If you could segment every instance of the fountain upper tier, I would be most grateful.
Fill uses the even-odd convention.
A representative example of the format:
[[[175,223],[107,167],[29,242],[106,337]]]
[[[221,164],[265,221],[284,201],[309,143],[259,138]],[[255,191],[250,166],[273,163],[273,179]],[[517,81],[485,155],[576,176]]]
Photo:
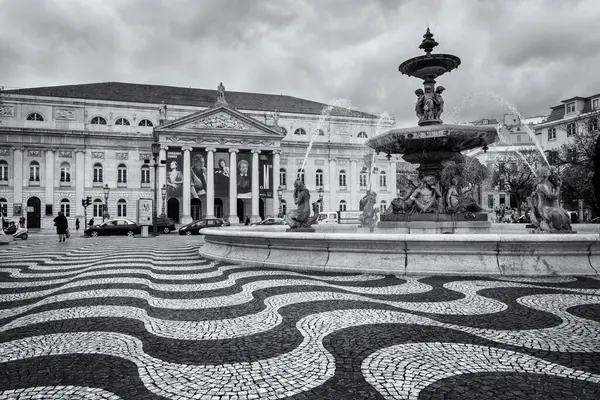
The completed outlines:
[[[431,54],[432,49],[439,44],[433,39],[433,35],[428,28],[423,37],[423,40],[419,48],[425,51],[426,55],[412,58],[402,63],[399,67],[399,71],[403,74],[420,78],[426,81],[431,81],[447,72],[451,71],[459,66],[461,62],[460,58],[456,56],[447,54]]]

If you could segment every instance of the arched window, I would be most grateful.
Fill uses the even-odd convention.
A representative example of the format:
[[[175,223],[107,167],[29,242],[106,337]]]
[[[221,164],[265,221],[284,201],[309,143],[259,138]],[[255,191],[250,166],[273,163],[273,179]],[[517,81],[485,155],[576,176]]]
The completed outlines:
[[[60,182],[70,182],[71,180],[71,175],[70,164],[66,162],[62,162],[60,166]]]
[[[105,125],[107,124],[106,119],[105,119],[102,117],[96,116],[98,117],[93,117],[90,122],[91,124],[96,125]]]
[[[339,175],[339,186],[342,188],[346,188],[347,185],[346,180],[346,171],[344,170],[340,170]]]
[[[150,120],[146,119],[142,119],[139,123],[138,125],[141,126],[152,127],[153,125],[153,124]]]
[[[8,181],[8,162],[4,160],[0,160],[0,181]]]
[[[346,211],[347,205],[347,204],[345,200],[341,200],[339,204],[339,211]]]
[[[40,180],[40,167],[38,162],[33,160],[30,164],[30,177],[29,181],[32,182],[39,182]]]
[[[364,139],[368,138],[368,134],[367,136],[366,132],[362,131],[358,133],[357,137],[360,138],[366,138]]]
[[[100,163],[96,163],[93,168],[93,182],[95,183],[99,183],[103,182],[103,167]]]
[[[29,114],[26,119],[29,121],[44,121],[44,119],[42,115],[36,112]]]
[[[280,168],[279,177],[280,182],[279,183],[280,186],[286,187],[286,171],[284,168]]]
[[[288,132],[286,128],[282,127],[280,127],[281,132],[285,135],[287,135]]]
[[[119,164],[117,171],[117,183],[126,183],[127,181],[127,167],[123,164]]]
[[[127,215],[127,203],[125,199],[119,199],[117,203],[117,216],[120,217],[126,217]]]
[[[287,212],[287,205],[286,200],[281,199],[283,200],[281,200],[281,206],[280,204],[282,214],[285,215]]]
[[[359,183],[360,187],[366,187],[367,185],[367,173],[365,172],[361,172],[359,176]]]
[[[103,211],[104,205],[101,199],[95,199],[93,202],[93,217],[102,217],[103,215]]]
[[[316,172],[316,186],[323,186],[323,171],[320,169],[319,168]]]
[[[321,136],[325,136],[325,132],[321,129],[318,130],[318,135]]]
[[[302,128],[299,128],[294,131],[294,135],[306,135],[306,131]]]
[[[141,183],[144,184],[150,184],[150,169],[148,166],[144,165],[141,169]]]
[[[128,120],[124,118],[118,118],[115,123],[115,125],[118,125],[129,126],[130,124]]]
[[[60,203],[60,211],[64,213],[65,217],[70,217],[70,203],[69,199],[65,198],[63,198]]]
[[[387,208],[387,204],[385,200],[382,200],[380,204],[380,211],[381,213],[385,212],[385,211]]]
[[[9,216],[8,215],[8,203],[6,199],[4,198],[0,198],[0,216],[5,217]]]
[[[298,179],[303,183],[305,183],[305,173],[302,169],[298,169],[297,174],[296,180],[297,179]]]
[[[387,187],[387,179],[385,171],[381,171],[380,174],[379,179],[379,183],[380,187]]]

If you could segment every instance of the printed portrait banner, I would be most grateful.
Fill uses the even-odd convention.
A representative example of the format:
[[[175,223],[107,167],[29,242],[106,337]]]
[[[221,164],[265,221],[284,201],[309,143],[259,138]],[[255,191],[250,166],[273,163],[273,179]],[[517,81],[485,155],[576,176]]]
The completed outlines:
[[[191,151],[190,174],[191,198],[200,198],[206,196],[207,185],[206,180],[206,172],[207,174],[206,161],[207,153],[202,149]]]
[[[166,177],[167,198],[177,198],[181,199],[183,196],[183,153],[181,148],[169,148],[166,155],[166,166],[167,170]]]
[[[251,198],[252,174],[255,171],[252,171],[252,154],[246,153],[239,153],[237,157],[236,175],[237,181],[237,198]]]
[[[259,181],[259,196],[262,198],[273,198],[273,188],[274,184],[273,167],[273,154],[261,154],[259,157],[259,166],[260,170]]]
[[[230,179],[232,171],[229,164],[229,152],[216,152],[214,155],[214,178],[215,198],[229,198],[230,194],[229,187],[230,183]],[[235,168],[233,172],[235,173]]]

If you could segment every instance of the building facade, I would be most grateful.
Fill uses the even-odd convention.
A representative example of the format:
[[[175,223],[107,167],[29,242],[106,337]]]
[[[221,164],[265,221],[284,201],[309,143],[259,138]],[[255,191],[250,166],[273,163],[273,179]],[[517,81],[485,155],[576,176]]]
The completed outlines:
[[[227,218],[233,223],[243,222],[248,216],[252,222],[293,209],[293,181],[302,178],[323,211],[356,210],[368,187],[377,192],[381,209],[385,208],[396,195],[396,172],[398,164],[406,164],[397,158],[375,155],[375,173],[363,170],[364,156],[370,150],[364,144],[365,140],[392,126],[394,122],[374,115],[288,96],[133,84],[114,82],[11,90],[2,93],[0,108],[0,208],[8,218],[26,217],[29,228],[53,228],[52,219],[62,210],[71,221],[78,218],[103,218],[106,203],[108,216],[138,219],[138,199],[153,199],[156,192],[158,214],[163,213],[181,223],[212,216]],[[157,158],[152,155],[152,143],[159,143],[160,149]],[[92,205],[85,210],[81,201],[91,196]]]

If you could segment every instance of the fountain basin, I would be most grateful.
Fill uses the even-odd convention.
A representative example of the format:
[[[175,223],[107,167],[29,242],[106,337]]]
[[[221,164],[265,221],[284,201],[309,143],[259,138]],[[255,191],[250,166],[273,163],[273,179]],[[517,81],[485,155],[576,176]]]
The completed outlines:
[[[376,151],[391,154],[402,154],[406,155],[414,153],[434,153],[429,158],[436,159],[444,154],[436,154],[443,153],[454,154],[469,149],[486,146],[498,140],[498,135],[495,127],[451,124],[432,125],[406,128],[398,128],[390,130],[367,140],[365,144]]]
[[[423,79],[434,79],[458,67],[461,63],[460,58],[453,55],[445,54],[427,54],[425,55],[412,58],[402,63],[399,67],[399,71],[403,74]]]
[[[549,275],[600,275],[600,234],[561,235],[557,234],[524,235],[516,234],[419,234],[326,232],[304,233],[285,232],[286,226],[266,230],[234,227],[228,228],[211,228],[203,230],[205,243],[199,250],[200,255],[208,259],[232,263],[267,267],[338,272],[383,274],[490,275],[544,276]]]

